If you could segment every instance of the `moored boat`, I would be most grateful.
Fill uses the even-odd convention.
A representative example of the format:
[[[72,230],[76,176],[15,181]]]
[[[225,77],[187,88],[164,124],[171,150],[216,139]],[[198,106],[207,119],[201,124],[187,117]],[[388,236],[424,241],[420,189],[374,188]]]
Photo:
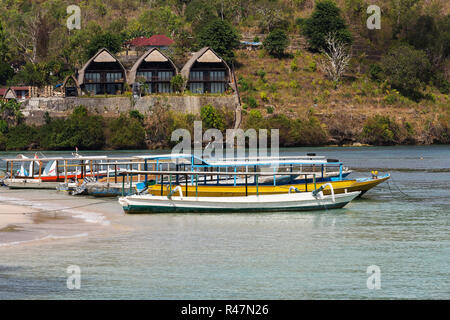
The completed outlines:
[[[331,188],[331,195],[324,195],[320,188],[312,192],[305,192],[301,193],[293,192],[296,188],[290,188],[289,192],[283,194],[242,196],[238,197],[185,197],[182,193],[182,188],[178,186],[167,196],[154,196],[149,194],[143,195],[135,195],[119,198],[119,202],[126,213],[216,213],[263,212],[286,211],[304,211],[342,208],[359,195],[361,192],[350,192],[339,194],[334,194],[332,184],[325,184]],[[173,193],[178,191],[178,197]]]
[[[320,187],[328,183],[332,184],[335,193],[339,194],[347,192],[355,192],[360,191],[362,195],[379,184],[388,180],[391,176],[387,173],[386,175],[377,177],[335,181],[327,182],[306,183],[287,185],[278,185],[274,186],[264,185],[252,185],[244,186],[240,185],[234,186],[224,185],[204,184],[182,186],[183,192],[187,195],[195,195],[203,197],[236,197],[248,195],[262,195],[281,194],[286,193],[289,188],[293,187],[300,192],[308,192]],[[148,187],[148,193],[157,196],[165,196],[170,193],[170,189],[177,186],[166,184],[161,189],[161,184],[156,184]],[[324,189],[324,195],[330,194],[330,189]]]

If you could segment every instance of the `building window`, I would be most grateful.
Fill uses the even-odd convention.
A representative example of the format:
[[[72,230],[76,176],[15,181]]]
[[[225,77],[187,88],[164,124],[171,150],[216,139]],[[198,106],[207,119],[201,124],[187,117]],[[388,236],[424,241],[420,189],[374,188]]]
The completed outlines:
[[[91,82],[100,82],[100,73],[94,73],[88,72],[90,73],[86,73],[85,76],[86,81]]]
[[[86,84],[85,88],[87,89],[85,90],[92,94],[96,94],[100,92],[100,85],[98,84]]]
[[[225,83],[221,82],[215,83],[216,82],[212,82],[211,84],[210,82],[210,92],[213,93],[221,93],[225,92]]]
[[[138,71],[137,74],[137,78],[144,78],[146,85],[142,90],[149,94],[150,93],[172,93],[172,87],[170,83],[173,76],[173,71]]]
[[[106,93],[109,94],[113,95],[119,93],[121,90],[122,85],[120,84],[107,84],[106,87]]]
[[[158,92],[161,93],[168,93],[172,92],[172,91],[170,83],[158,83]]]
[[[170,71],[161,71],[159,72],[158,73],[158,81],[169,81],[169,83],[172,78],[173,73]]]
[[[191,82],[189,86],[191,92],[194,93],[200,93],[200,94],[204,93],[204,83]]]
[[[115,82],[122,79],[122,73],[120,72],[109,72],[111,73],[106,73],[106,82]]]
[[[211,71],[210,74],[210,81],[225,81],[225,72],[223,71]]]
[[[151,81],[152,77],[152,72],[150,71],[139,71],[141,72],[137,72],[137,78],[143,78],[147,81]]]
[[[189,80],[192,81],[203,81],[203,73],[204,75],[203,71],[192,71],[194,72],[190,72],[190,76]]]

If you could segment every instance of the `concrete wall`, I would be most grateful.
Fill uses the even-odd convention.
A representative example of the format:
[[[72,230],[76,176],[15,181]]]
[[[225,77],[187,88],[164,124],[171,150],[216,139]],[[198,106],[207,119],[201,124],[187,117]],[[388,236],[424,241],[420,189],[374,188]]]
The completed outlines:
[[[145,115],[150,112],[152,106],[159,105],[168,105],[174,110],[179,112],[199,114],[201,106],[210,104],[218,108],[225,107],[233,111],[237,109],[239,105],[238,99],[236,95],[228,96],[146,96],[134,101],[128,97],[112,97],[108,98],[84,97],[77,97],[59,98],[55,97],[47,98],[31,98],[24,101],[22,111],[26,119],[26,123],[30,124],[39,125],[44,123],[44,116],[47,111],[52,118],[68,116],[76,106],[83,105],[87,107],[89,112],[98,114],[107,117],[114,117],[123,112],[127,112],[131,110],[137,110]]]

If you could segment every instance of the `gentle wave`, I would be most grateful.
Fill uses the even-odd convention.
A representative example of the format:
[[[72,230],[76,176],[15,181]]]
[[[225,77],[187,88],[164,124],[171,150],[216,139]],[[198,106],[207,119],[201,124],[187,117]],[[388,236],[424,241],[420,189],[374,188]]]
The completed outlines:
[[[0,247],[5,247],[35,242],[39,241],[50,240],[74,239],[76,238],[87,237],[89,233],[80,233],[82,234],[77,234],[69,236],[62,236],[48,235],[41,238],[34,239],[30,240],[16,241],[12,242],[0,243]]]
[[[7,196],[0,196],[0,201],[9,202],[13,205],[25,206],[44,211],[60,211],[70,213],[73,218],[77,218],[89,223],[97,223],[103,225],[109,225],[110,223],[106,218],[106,217],[98,213],[84,211],[58,205],[33,201],[25,200],[27,199],[18,198]]]

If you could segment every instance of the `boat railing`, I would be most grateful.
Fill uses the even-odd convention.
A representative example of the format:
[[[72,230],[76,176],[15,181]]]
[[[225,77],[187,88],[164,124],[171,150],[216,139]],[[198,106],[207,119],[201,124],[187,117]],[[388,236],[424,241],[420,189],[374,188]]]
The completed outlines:
[[[245,176],[245,195],[248,196],[248,177],[255,176],[256,191],[256,195],[259,196],[259,188],[258,177],[261,176],[286,175],[305,176],[305,192],[308,192],[308,175],[313,177],[314,190],[317,190],[316,181],[316,174],[312,173],[305,174],[304,172],[282,172],[284,173],[276,172],[217,172],[211,171],[207,172],[189,171],[150,171],[126,170],[119,173],[122,177],[122,195],[125,195],[125,186],[126,180],[131,193],[133,186],[133,175],[143,175],[147,177],[148,175],[160,177],[160,192],[162,197],[164,194],[164,176],[168,177],[168,184],[169,194],[172,190],[172,184],[176,184],[179,176],[183,176],[185,185],[185,196],[188,196],[189,190],[189,181],[191,181],[191,186],[195,181],[195,196],[198,197],[198,188],[199,176],[216,176],[220,175],[239,176]],[[189,180],[189,176],[193,177]],[[178,185],[177,187],[182,187]]]
[[[167,199],[171,199],[172,195],[176,193],[178,190],[180,198],[183,198],[183,195],[181,186],[177,186],[171,191],[170,192],[167,197],[169,198]]]
[[[335,203],[335,197],[333,185],[330,183],[325,183],[317,189],[316,189],[312,192],[313,196],[317,197],[318,196],[323,197],[323,195],[322,191],[327,187],[329,187],[331,191],[331,194],[333,203]]]

